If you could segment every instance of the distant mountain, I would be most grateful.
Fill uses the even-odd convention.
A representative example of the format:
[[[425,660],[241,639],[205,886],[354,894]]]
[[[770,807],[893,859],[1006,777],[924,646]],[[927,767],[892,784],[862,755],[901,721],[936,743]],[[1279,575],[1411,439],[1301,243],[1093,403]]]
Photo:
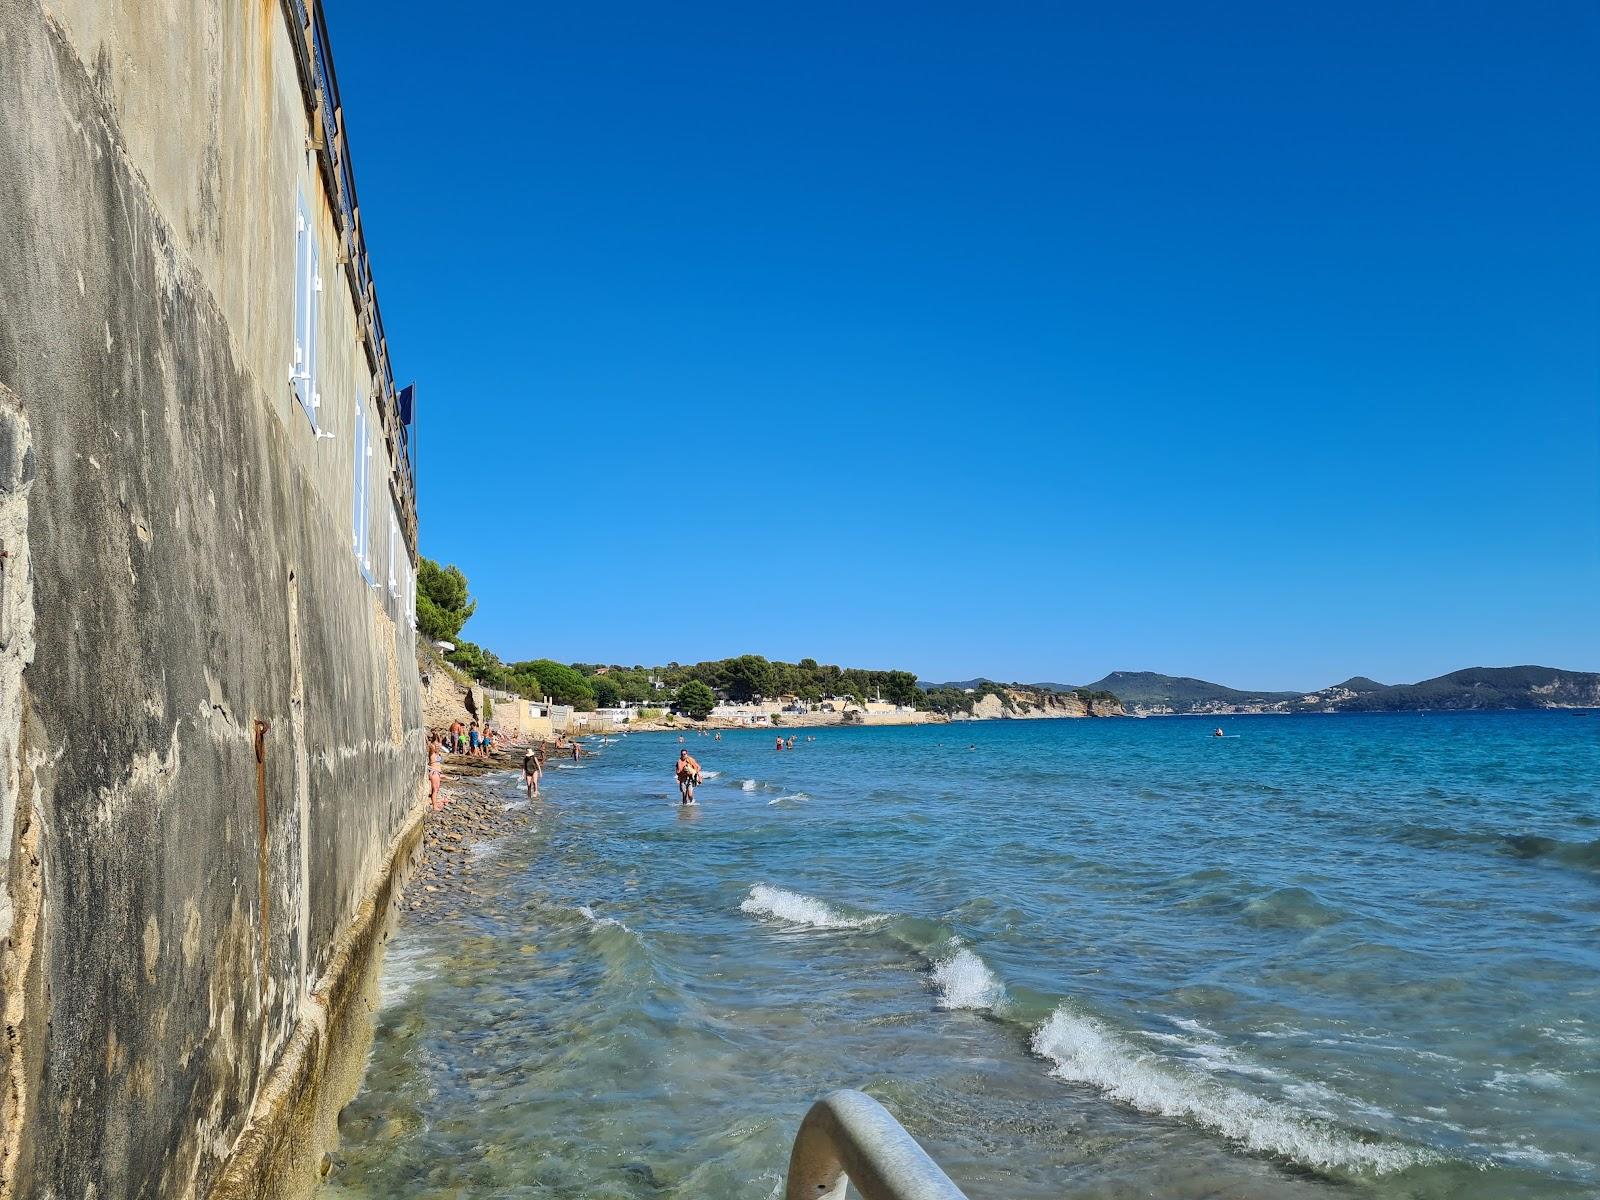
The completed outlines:
[[[1414,684],[1386,685],[1361,675],[1313,692],[1247,692],[1196,679],[1143,672],[1115,672],[1085,687],[1113,692],[1129,712],[1136,715],[1319,712],[1446,711],[1600,707],[1600,673],[1567,671],[1537,666],[1468,668]]]
[[[1359,693],[1372,692],[1383,690],[1389,686],[1366,677],[1356,676],[1333,687]]]
[[[1097,681],[1083,686],[1090,690],[1111,691],[1128,709],[1167,710],[1175,712],[1204,712],[1234,709],[1256,711],[1264,707],[1298,700],[1302,694],[1293,692],[1244,691],[1189,677],[1176,677],[1150,672],[1116,671]]]
[[[1095,682],[1079,685],[1044,682],[1022,686],[1037,692],[1111,692],[1130,715],[1238,714],[1253,713],[1509,710],[1600,707],[1600,673],[1572,671],[1536,666],[1468,668],[1416,683],[1388,685],[1360,675],[1312,692],[1244,691],[1190,677],[1175,677],[1152,672],[1114,672]],[[924,687],[977,688],[991,681],[981,678]]]
[[[1528,709],[1600,706],[1600,673],[1567,671],[1538,666],[1468,668],[1414,684],[1382,685],[1360,677],[1306,696],[1298,707],[1315,711],[1330,707],[1336,711],[1370,711]]]

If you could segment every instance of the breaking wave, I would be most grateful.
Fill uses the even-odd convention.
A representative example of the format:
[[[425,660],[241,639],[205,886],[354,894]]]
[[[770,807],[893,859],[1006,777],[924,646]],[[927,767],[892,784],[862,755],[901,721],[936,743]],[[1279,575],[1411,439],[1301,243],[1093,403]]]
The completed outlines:
[[[592,924],[598,927],[614,927],[630,933],[634,932],[625,923],[615,918],[600,916],[588,905],[577,905],[576,911]]]
[[[874,913],[853,913],[840,910],[814,897],[763,884],[753,885],[740,907],[742,911],[754,915],[772,918],[796,926],[819,929],[861,929],[879,927],[890,919],[887,915]]]
[[[400,942],[391,944],[384,960],[378,986],[378,1008],[386,1009],[402,1001],[417,984],[433,977],[433,972],[425,967],[426,955],[424,947],[418,943]]]
[[[934,961],[929,977],[937,996],[937,1007],[944,1009],[991,1010],[998,1008],[1006,999],[1006,990],[1003,983],[973,950],[953,940],[949,956]]]
[[[1252,1151],[1277,1155],[1308,1167],[1385,1174],[1440,1160],[1435,1152],[1417,1147],[1367,1140],[1290,1107],[1225,1085],[1195,1069],[1167,1061],[1152,1052],[1140,1050],[1111,1029],[1062,1005],[1031,1035],[1032,1052],[1054,1064],[1052,1073],[1063,1079],[1092,1086],[1109,1097],[1149,1114],[1193,1121]]]

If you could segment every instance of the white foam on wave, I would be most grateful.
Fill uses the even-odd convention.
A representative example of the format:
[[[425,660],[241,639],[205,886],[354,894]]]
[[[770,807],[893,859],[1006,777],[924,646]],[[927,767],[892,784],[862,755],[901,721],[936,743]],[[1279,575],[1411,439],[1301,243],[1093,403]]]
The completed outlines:
[[[814,897],[764,884],[753,885],[740,906],[741,910],[752,915],[770,917],[793,925],[819,929],[861,929],[875,927],[889,920],[889,916],[872,913],[854,915],[843,912]]]
[[[599,916],[589,905],[578,905],[576,911],[592,924],[598,927],[615,927],[631,933],[631,929],[618,919]]]
[[[508,847],[510,839],[505,837],[473,843],[469,849],[469,856],[475,861],[484,861],[497,857]]]
[[[1496,1070],[1487,1086],[1491,1089],[1504,1092],[1525,1090],[1546,1091],[1568,1090],[1571,1082],[1563,1075],[1556,1071],[1534,1069],[1525,1071]]]
[[[717,770],[703,770],[701,774],[702,779],[712,779],[720,777],[721,772]]]
[[[1581,1020],[1565,1019],[1556,1021],[1555,1026],[1540,1027],[1536,1030],[1540,1035],[1564,1045],[1575,1046],[1588,1046],[1594,1044],[1597,1039],[1571,1029],[1557,1028],[1556,1026],[1582,1026]]]
[[[1278,1155],[1307,1166],[1384,1174],[1439,1160],[1437,1153],[1419,1147],[1363,1141],[1284,1105],[1222,1084],[1202,1073],[1162,1059],[1153,1052],[1142,1051],[1097,1020],[1076,1014],[1063,1004],[1034,1031],[1031,1042],[1034,1053],[1054,1063],[1053,1073],[1064,1080],[1091,1085],[1114,1099],[1150,1114],[1193,1121],[1253,1151]]]
[[[1184,1036],[1146,1030],[1141,1036],[1146,1040],[1173,1046],[1180,1050],[1185,1061],[1192,1062],[1212,1074],[1231,1073],[1277,1082],[1295,1082],[1281,1072],[1254,1062],[1240,1054],[1238,1050],[1224,1043],[1221,1034],[1192,1019],[1170,1016],[1165,1018],[1173,1025],[1188,1032]]]
[[[425,952],[421,945],[403,943],[391,944],[385,956],[378,988],[378,1008],[386,1009],[400,1002],[419,982],[432,977],[433,972],[424,967]]]
[[[783,802],[803,801],[810,798],[805,792],[796,792],[791,794],[781,795],[776,797],[768,801],[769,805],[777,804]]]
[[[754,779],[744,779],[740,785],[742,791],[749,792],[753,792],[757,790],[759,786],[758,782]]]
[[[956,942],[952,944],[953,953],[933,963],[930,980],[937,994],[937,1007],[945,1009],[995,1010],[1007,997],[1004,985],[983,960],[971,949]]]

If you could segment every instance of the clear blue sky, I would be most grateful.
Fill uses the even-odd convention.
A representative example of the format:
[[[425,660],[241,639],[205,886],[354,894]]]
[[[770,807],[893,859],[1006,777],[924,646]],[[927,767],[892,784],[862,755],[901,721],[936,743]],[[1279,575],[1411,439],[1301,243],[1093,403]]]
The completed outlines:
[[[422,551],[464,569],[481,604],[464,634],[505,656],[652,664],[750,652],[955,676],[1090,681],[1113,669],[1152,669],[1244,686],[1315,687],[1358,673],[1403,682],[1478,663],[1600,667],[1600,11],[1592,3],[1490,4],[479,4],[456,10],[408,0],[328,0],[368,237],[398,374],[419,380]],[[489,495],[524,499],[524,516],[479,507]]]

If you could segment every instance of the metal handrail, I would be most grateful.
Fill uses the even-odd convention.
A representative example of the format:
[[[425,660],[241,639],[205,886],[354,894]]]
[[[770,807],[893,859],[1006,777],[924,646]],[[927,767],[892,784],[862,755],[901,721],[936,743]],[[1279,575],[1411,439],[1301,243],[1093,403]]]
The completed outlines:
[[[791,1153],[786,1188],[786,1200],[844,1200],[847,1187],[852,1183],[864,1200],[967,1200],[960,1190],[882,1104],[863,1093],[849,1089],[837,1091],[815,1103],[800,1124]]]

